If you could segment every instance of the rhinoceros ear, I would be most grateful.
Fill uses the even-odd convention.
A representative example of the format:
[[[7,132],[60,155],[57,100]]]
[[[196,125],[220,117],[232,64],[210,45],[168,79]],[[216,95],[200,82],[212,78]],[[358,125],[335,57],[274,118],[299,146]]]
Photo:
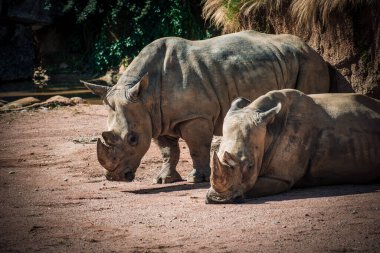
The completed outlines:
[[[282,107],[280,101],[277,105],[270,109],[264,112],[259,113],[259,115],[261,119],[261,121],[266,123],[267,124],[271,123],[274,119],[276,114],[278,114],[280,111]]]
[[[80,80],[80,82],[86,86],[92,93],[101,97],[102,98],[104,98],[107,94],[110,89],[110,87],[106,86],[98,85],[87,82]]]
[[[229,112],[232,112],[243,108],[247,106],[251,103],[251,101],[245,98],[239,97],[235,99],[231,104],[231,106]]]
[[[147,72],[140,80],[139,82],[138,82],[133,86],[126,91],[126,97],[129,103],[130,102],[136,102],[141,96],[142,91],[146,89],[148,85],[149,80],[149,76]]]

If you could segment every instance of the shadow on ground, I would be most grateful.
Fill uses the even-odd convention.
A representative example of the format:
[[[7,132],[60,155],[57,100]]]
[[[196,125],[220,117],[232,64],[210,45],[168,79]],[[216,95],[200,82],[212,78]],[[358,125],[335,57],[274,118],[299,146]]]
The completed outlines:
[[[362,194],[380,191],[380,184],[372,184],[370,185],[349,185],[327,186],[321,186],[305,188],[299,188],[293,189],[288,192],[266,197],[247,199],[246,200],[245,204],[262,204],[267,202],[271,202],[293,200],[302,199],[317,198],[332,197],[341,196]]]
[[[130,190],[121,191],[126,193],[141,194],[157,194],[165,192],[169,192],[182,191],[198,189],[206,189],[210,187],[210,182],[206,182],[204,183],[191,184],[187,183],[179,183],[167,185],[159,187],[142,189],[134,190],[128,191]]]

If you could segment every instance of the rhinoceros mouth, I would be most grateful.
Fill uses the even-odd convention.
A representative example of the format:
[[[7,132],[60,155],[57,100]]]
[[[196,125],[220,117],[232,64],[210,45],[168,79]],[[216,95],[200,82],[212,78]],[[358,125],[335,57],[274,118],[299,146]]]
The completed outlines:
[[[121,173],[116,173],[110,172],[108,171],[105,176],[107,180],[112,181],[122,181],[131,182],[133,181],[135,177],[135,173],[131,170],[127,168],[128,169],[124,169]]]
[[[211,189],[209,189],[206,196],[206,200],[205,203],[208,204],[236,204],[243,203],[245,202],[243,196],[239,196],[233,197],[232,195],[228,194],[230,196],[223,196],[220,194]]]
[[[124,178],[125,178],[127,182],[131,182],[133,181],[135,177],[135,173],[133,173],[133,172],[129,170],[130,171],[125,172],[124,174]]]

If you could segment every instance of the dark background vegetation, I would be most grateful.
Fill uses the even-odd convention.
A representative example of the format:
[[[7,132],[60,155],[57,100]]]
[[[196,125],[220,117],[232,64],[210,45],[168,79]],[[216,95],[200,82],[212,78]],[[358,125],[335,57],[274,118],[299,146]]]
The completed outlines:
[[[219,33],[202,19],[201,0],[0,0],[0,45],[4,47],[0,51],[0,81],[8,81],[31,78],[35,70],[45,70],[42,74],[53,75],[59,73],[89,73],[100,75],[111,69],[117,70],[121,66],[127,66],[139,52],[145,46],[157,38],[168,36],[177,36],[194,40],[208,38]]]
[[[117,67],[121,64],[127,65],[138,53],[142,48],[157,38],[169,36],[177,36],[195,40],[210,37],[213,33],[201,18],[201,10],[200,1],[187,0],[70,0],[61,0],[61,2],[51,1],[45,1],[45,8],[58,10],[59,14],[53,23],[58,33],[62,35],[65,47],[59,56],[60,60],[65,60],[69,66],[81,70],[88,68],[93,71],[100,72]]]

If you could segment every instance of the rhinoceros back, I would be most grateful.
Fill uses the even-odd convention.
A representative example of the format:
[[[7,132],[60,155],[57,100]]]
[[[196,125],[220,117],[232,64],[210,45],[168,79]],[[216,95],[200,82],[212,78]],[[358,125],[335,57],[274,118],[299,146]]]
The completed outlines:
[[[332,94],[312,95],[311,96],[317,104],[323,108],[325,112],[325,118],[315,123],[319,125],[320,130],[317,141],[317,148],[313,158],[312,167],[309,172],[308,179],[315,184],[357,183],[367,183],[380,178],[380,101],[361,95],[348,94],[337,97]]]

